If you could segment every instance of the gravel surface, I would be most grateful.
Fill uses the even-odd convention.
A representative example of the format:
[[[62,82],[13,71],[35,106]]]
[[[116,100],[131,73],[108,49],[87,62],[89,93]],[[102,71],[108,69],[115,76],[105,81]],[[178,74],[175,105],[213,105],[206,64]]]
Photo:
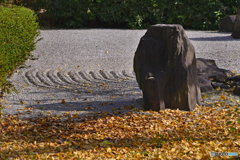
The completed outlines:
[[[19,94],[12,93],[3,97],[4,103],[3,113],[8,115],[20,112],[22,117],[35,117],[39,114],[48,115],[46,114],[59,115],[67,113],[77,113],[80,117],[94,113],[106,112],[111,113],[126,113],[131,110],[136,112],[140,109],[143,109],[142,93],[137,84],[133,70],[133,58],[141,37],[145,34],[146,30],[100,29],[81,29],[77,30],[41,30],[42,41],[38,42],[36,48],[33,52],[34,57],[39,59],[26,61],[25,65],[30,67],[18,69],[16,73],[9,79],[19,92]],[[240,65],[239,63],[240,53],[239,49],[240,45],[240,40],[233,39],[230,33],[223,33],[215,31],[196,31],[186,30],[186,34],[194,45],[197,58],[203,58],[214,59],[219,68],[223,68],[240,73]],[[209,102],[219,101],[219,97],[222,93],[214,92],[201,103],[205,106]],[[232,95],[232,99],[238,100],[240,97]],[[235,103],[228,99],[227,103]]]

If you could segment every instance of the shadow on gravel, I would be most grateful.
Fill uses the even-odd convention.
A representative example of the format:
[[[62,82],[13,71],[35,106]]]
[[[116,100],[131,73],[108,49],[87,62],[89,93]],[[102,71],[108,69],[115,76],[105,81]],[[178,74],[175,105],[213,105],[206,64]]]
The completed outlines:
[[[144,30],[148,31],[146,30],[148,29],[128,29],[114,28],[87,28],[73,29],[59,28],[54,28],[50,29],[51,28],[47,29],[39,29],[41,30],[48,31],[55,30],[53,31],[62,30],[69,30],[67,31],[72,30],[124,30],[122,31],[127,30],[141,30],[139,31]]]
[[[235,39],[231,37],[231,33],[229,36],[215,37],[205,37],[193,38],[189,38],[190,40],[195,41],[240,41],[240,39]]]
[[[52,115],[62,115],[66,112],[70,112],[70,114],[78,114],[80,118],[90,114],[90,112],[95,113],[103,114],[105,111],[110,114],[114,114],[116,117],[120,114],[128,112],[135,108],[139,109],[142,108],[143,110],[143,101],[141,97],[142,93],[138,91],[140,91],[138,87],[129,87],[129,84],[128,87],[117,84],[114,86],[108,86],[110,89],[105,88],[106,86],[100,86],[90,87],[85,90],[85,87],[77,88],[64,88],[40,90],[39,91],[29,92],[29,97],[22,99],[15,97],[16,99],[12,105],[18,105],[27,108],[18,112],[26,114],[20,117],[39,117],[37,113],[47,116],[51,111]],[[19,104],[19,100],[25,102],[23,105]],[[36,97],[32,100],[31,97]],[[54,95],[54,97],[51,96]]]

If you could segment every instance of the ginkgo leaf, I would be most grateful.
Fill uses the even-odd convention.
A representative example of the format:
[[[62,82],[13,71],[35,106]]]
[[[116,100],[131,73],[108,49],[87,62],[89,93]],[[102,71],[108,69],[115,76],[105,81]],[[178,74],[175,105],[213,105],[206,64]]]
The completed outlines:
[[[208,95],[206,94],[201,98],[205,98],[204,99],[208,97]]]
[[[61,71],[61,69],[57,69],[60,71]]]
[[[226,100],[227,98],[225,96],[221,95],[219,98],[219,99]]]
[[[78,69],[80,66],[77,66]]]
[[[234,91],[235,89],[235,85],[234,87],[230,89],[230,91]]]
[[[105,52],[108,53],[108,51]]]

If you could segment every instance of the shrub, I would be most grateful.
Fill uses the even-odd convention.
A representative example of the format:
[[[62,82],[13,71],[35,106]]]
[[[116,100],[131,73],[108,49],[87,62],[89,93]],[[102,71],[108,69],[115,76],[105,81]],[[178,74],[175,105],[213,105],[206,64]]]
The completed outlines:
[[[53,21],[56,26],[58,26],[66,28],[82,28],[87,25],[89,18],[87,12],[88,6],[91,4],[88,2],[92,0],[70,0],[66,1],[58,0],[37,0],[35,4],[33,6],[34,11],[37,12],[41,9],[45,9],[46,13],[45,14],[50,16],[52,21],[51,23],[53,23]]]
[[[55,24],[64,28],[80,28],[91,27],[91,24],[99,24],[103,25],[117,27],[115,26],[121,25],[127,28],[139,28],[148,27],[152,23],[156,22],[156,18],[161,22],[163,8],[164,4],[162,3],[156,2],[156,0],[147,1],[143,0],[130,0],[126,1],[118,0],[107,0],[103,1],[99,0],[70,0],[66,1],[58,0],[37,0],[33,6],[34,11],[37,12],[41,9],[46,9],[46,14],[50,16],[55,23]]]
[[[203,30],[217,30],[221,19],[227,15],[236,14],[238,5],[240,4],[240,0],[233,1],[225,0],[204,0],[200,1],[196,0],[148,0],[150,1],[142,0],[70,0],[66,1],[58,0],[36,0],[33,8],[36,12],[42,8],[47,10],[46,14],[50,16],[54,20],[56,25],[65,28],[84,28],[92,27],[93,24],[98,27],[107,26],[116,28],[120,27],[132,29],[142,29],[154,24],[160,23],[171,24],[180,24],[185,28]],[[21,0],[26,1],[28,0]]]
[[[19,65],[23,63],[29,56],[33,56],[29,53],[35,49],[35,45],[39,39],[35,42],[35,38],[40,35],[40,31],[38,31],[39,26],[36,20],[37,18],[33,11],[24,7],[12,6],[8,8],[2,6],[0,9],[0,66],[0,84],[2,91],[2,95],[7,86],[12,86],[12,84],[5,79],[9,78],[12,74],[15,68]],[[11,93],[9,89],[7,89],[7,93]],[[14,88],[13,86],[14,90],[17,90]]]

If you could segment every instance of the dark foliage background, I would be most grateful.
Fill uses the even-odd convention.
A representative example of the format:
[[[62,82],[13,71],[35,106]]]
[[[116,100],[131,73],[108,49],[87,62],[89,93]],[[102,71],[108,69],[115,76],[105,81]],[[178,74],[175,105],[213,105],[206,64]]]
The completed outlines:
[[[47,10],[39,16],[40,25],[48,22],[52,27],[65,28],[93,28],[98,27],[136,29],[144,29],[151,25],[160,23],[169,24],[181,24],[185,29],[208,30],[218,30],[220,21],[223,18],[228,15],[232,15],[236,14],[238,5],[240,4],[240,0],[200,0],[144,0],[11,0],[7,0],[17,5],[22,5],[33,10],[38,14],[41,9]],[[1,3],[6,2],[6,0],[0,0]]]

